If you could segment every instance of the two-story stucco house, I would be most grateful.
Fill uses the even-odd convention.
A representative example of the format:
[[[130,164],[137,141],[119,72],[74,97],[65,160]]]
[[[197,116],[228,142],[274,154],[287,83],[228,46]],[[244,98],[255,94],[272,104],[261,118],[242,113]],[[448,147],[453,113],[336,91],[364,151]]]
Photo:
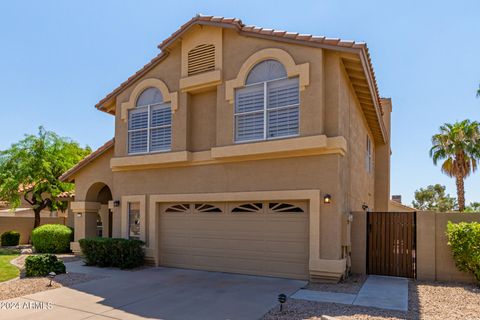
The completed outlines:
[[[390,163],[390,124],[391,100],[380,98],[366,44],[248,26],[237,20],[197,15],[159,45],[160,54],[98,103],[97,109],[115,116],[115,137],[63,175],[62,180],[76,183],[76,197],[71,206],[75,217],[75,240],[97,234],[97,221],[102,221],[104,236],[137,238],[145,241],[147,259],[156,265],[304,279],[340,279],[350,267],[350,212],[366,210],[388,211]],[[78,250],[78,244],[74,242],[71,247]]]

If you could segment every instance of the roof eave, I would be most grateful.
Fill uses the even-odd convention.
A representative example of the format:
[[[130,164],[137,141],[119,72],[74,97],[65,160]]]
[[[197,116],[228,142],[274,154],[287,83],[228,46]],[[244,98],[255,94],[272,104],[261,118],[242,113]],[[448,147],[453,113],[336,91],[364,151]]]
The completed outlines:
[[[60,176],[59,179],[62,182],[72,182],[74,177],[76,173],[93,161],[102,155],[114,146],[114,137],[99,148],[93,152],[88,155],[75,165]]]

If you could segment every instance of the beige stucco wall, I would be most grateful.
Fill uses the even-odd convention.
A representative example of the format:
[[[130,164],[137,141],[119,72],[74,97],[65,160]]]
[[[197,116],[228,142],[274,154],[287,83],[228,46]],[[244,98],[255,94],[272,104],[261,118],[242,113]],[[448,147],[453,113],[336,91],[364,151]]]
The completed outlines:
[[[390,169],[391,147],[391,142],[390,138],[391,134],[391,122],[392,104],[391,99],[381,99],[381,104],[383,108],[383,116],[382,116],[387,135],[387,140],[385,143],[377,144],[375,148],[375,211],[389,211],[390,193]]]
[[[315,189],[320,190],[325,193],[330,193],[335,200],[337,196],[337,179],[339,172],[339,155],[327,155],[323,156],[307,157],[292,159],[261,160],[253,162],[249,161],[217,165],[194,166],[190,167],[121,172],[114,172],[115,198],[123,196],[144,194],[148,195],[167,194],[209,193],[255,191],[290,190]],[[339,203],[335,201],[331,205],[321,207],[321,244],[322,257],[326,259],[340,259],[340,227]],[[339,232],[330,232],[337,229]]]
[[[453,281],[470,282],[474,281],[473,276],[467,273],[459,271],[455,266],[450,247],[447,245],[446,228],[448,221],[457,223],[462,221],[469,222],[475,221],[480,223],[480,214],[476,213],[453,213],[417,212],[417,279],[422,280]]]
[[[14,230],[20,232],[20,243],[25,244],[30,241],[31,231],[33,230],[34,222],[34,217],[10,217],[0,216],[0,234],[3,234],[4,232]],[[41,217],[40,225],[47,224],[65,224],[67,218],[63,217]]]
[[[457,222],[470,222],[475,221],[480,222],[480,215],[477,213],[453,213],[427,212],[417,211],[416,220],[417,229],[416,234],[416,248],[417,280],[424,280],[449,281],[471,282],[475,281],[472,275],[459,271],[455,265],[450,248],[447,244],[446,229],[448,221]],[[352,226],[352,252],[351,256],[352,266],[352,272],[362,274],[366,273],[366,259],[367,237],[366,212],[354,212]]]
[[[338,94],[338,119],[332,119],[330,122],[336,121],[338,134],[344,136],[347,142],[348,148],[348,152],[343,160],[343,183],[346,201],[345,206],[345,212],[361,211],[364,203],[368,205],[371,210],[375,205],[374,201],[375,155],[375,149],[374,140],[360,105],[351,86],[346,73],[341,63],[339,54],[328,52],[326,55],[331,65],[336,66],[335,70],[330,71],[337,73],[339,83],[337,86]],[[367,134],[372,142],[372,158],[373,164],[372,171],[368,172],[366,168],[366,140]],[[330,107],[327,113],[330,113],[332,108]],[[327,92],[331,93],[331,89]]]
[[[113,155],[114,150],[111,148],[103,154],[77,172],[74,177],[75,181],[75,201],[96,201],[96,199],[87,199],[88,192],[91,186],[97,183],[105,184],[113,191],[113,177],[112,172],[110,168],[110,160]],[[99,189],[97,192],[101,191]]]
[[[189,94],[188,97],[189,101],[188,106],[188,149],[191,151],[202,151],[209,150],[216,145],[216,122],[217,90],[212,90],[208,91],[195,94]]]
[[[351,270],[353,273],[364,274],[366,273],[366,265],[367,243],[367,213],[363,211],[352,212],[353,220],[352,219],[351,235],[352,242],[351,259]]]
[[[230,30],[223,30],[223,55],[224,59],[222,73],[222,79],[227,80],[236,78],[242,65],[249,56],[262,49],[271,48],[279,48],[288,52],[294,59],[296,64],[310,63],[310,77],[309,85],[300,94],[302,107],[300,111],[300,135],[314,135],[323,133],[323,114],[324,114],[322,49],[283,43],[263,39],[259,39],[241,36]],[[177,111],[173,113],[172,124],[172,151],[186,150],[188,143],[188,133],[198,125],[192,122],[205,122],[205,117],[195,117],[195,112],[189,114],[188,110],[204,100],[213,101],[213,96],[206,97],[203,93],[179,93],[179,106]],[[233,105],[225,97],[225,84],[223,82],[216,87],[216,146],[229,145],[233,143]],[[163,61],[145,75],[142,79],[157,78],[163,81],[171,92],[179,90],[179,81],[181,77],[180,67],[181,63],[181,46],[177,45]],[[121,119],[121,105],[129,100],[130,94],[141,80],[140,79],[124,90],[117,98],[117,106],[115,126],[116,137],[115,144],[115,156],[127,156],[126,144],[127,123]],[[211,121],[210,125],[215,125],[215,121]]]
[[[103,182],[111,188],[114,201],[130,197],[146,197],[144,202],[149,203],[149,196],[172,194],[203,194],[236,192],[302,190],[317,190],[323,195],[328,194],[332,195],[332,203],[324,205],[322,200],[320,209],[309,215],[319,215],[319,257],[323,259],[340,260],[346,257],[351,243],[349,217],[351,211],[360,209],[363,203],[374,206],[374,173],[368,174],[365,169],[366,134],[371,135],[359,104],[343,68],[339,54],[331,51],[295,44],[243,36],[230,29],[223,29],[220,43],[218,32],[196,26],[174,45],[169,48],[169,53],[161,62],[139,79],[123,90],[116,98],[115,147],[78,172],[75,177],[77,188],[76,201],[93,201],[87,197],[88,188],[96,182]],[[286,53],[293,62],[289,67],[299,72],[300,82],[300,137],[339,138],[347,142],[344,148],[332,150],[323,154],[296,154],[295,158],[288,155],[288,151],[278,158],[279,152],[270,152],[271,158],[263,155],[260,161],[240,156],[233,160],[224,155],[215,159],[213,155],[221,152],[211,148],[234,145],[234,106],[228,98],[229,93],[226,82],[231,83],[238,79],[245,62],[256,54],[272,48]],[[178,108],[172,108],[172,158],[178,159],[161,168],[139,166],[115,170],[112,174],[109,159],[133,158],[127,155],[127,123],[122,116],[122,105],[130,104],[142,81],[153,78],[161,80],[172,97],[179,97],[175,102]],[[192,37],[207,39],[210,32],[212,40],[222,51],[216,55],[216,72],[209,72],[208,78],[215,84],[209,87],[187,86],[201,75],[185,78],[185,67],[182,63],[182,51],[196,43]],[[113,208],[113,236],[124,236],[121,218],[121,208]],[[214,159],[211,163],[189,165],[191,157]],[[161,159],[163,154],[138,156],[136,160],[139,164],[146,159]],[[144,210],[146,227],[155,213],[145,206]],[[216,82],[219,71],[221,81]],[[155,250],[146,252],[152,255]]]

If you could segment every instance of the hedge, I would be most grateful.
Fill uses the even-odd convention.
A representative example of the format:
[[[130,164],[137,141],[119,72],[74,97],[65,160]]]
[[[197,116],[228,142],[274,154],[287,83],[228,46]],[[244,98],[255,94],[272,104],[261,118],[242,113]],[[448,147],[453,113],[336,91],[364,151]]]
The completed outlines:
[[[145,255],[143,247],[145,243],[139,240],[134,240],[119,238],[87,238],[79,240],[79,242],[86,265],[104,267],[117,267],[123,269],[129,269],[144,265]]]
[[[0,238],[1,246],[15,246],[19,245],[20,235],[20,233],[16,231],[7,231],[3,233]]]
[[[64,225],[58,224],[48,224],[37,227],[33,230],[31,238],[33,245],[38,253],[63,253],[70,252],[70,243],[72,239],[73,231],[68,227]]]
[[[468,222],[454,223],[449,221],[447,227],[448,244],[452,250],[454,260],[458,270],[472,273],[478,282],[480,283],[480,223],[476,222],[466,223]]]
[[[28,256],[25,260],[25,269],[27,277],[44,276],[48,275],[50,272],[54,272],[57,274],[65,273],[66,269],[63,261],[57,259],[56,255],[50,254],[42,254],[40,255],[34,255]]]

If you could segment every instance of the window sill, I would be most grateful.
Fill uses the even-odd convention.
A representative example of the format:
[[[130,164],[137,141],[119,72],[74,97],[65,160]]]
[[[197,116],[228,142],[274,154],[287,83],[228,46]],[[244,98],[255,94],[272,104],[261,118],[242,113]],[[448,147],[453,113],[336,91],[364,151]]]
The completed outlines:
[[[315,135],[317,136],[297,137],[238,144],[220,147],[215,147],[210,150],[198,152],[180,151],[163,153],[118,157],[110,159],[110,165],[113,171],[122,171],[139,170],[155,168],[178,167],[200,165],[210,165],[242,161],[297,157],[330,154],[339,154],[343,156],[347,151],[347,144],[344,136],[328,137],[324,135]]]
[[[112,169],[126,167],[134,169],[136,167],[147,168],[152,165],[177,163],[185,162],[189,161],[190,157],[190,152],[186,151],[180,151],[178,152],[169,152],[148,154],[138,155],[134,155],[123,157],[115,157],[110,160],[110,165]]]
[[[212,158],[220,159],[238,157],[252,157],[285,154],[293,155],[298,154],[315,154],[320,152],[324,153],[329,151],[345,154],[346,150],[346,140],[342,137],[337,137],[329,138],[324,135],[316,135],[318,136],[299,137],[267,140],[263,140],[259,142],[243,143],[221,147],[216,147],[211,149]]]

